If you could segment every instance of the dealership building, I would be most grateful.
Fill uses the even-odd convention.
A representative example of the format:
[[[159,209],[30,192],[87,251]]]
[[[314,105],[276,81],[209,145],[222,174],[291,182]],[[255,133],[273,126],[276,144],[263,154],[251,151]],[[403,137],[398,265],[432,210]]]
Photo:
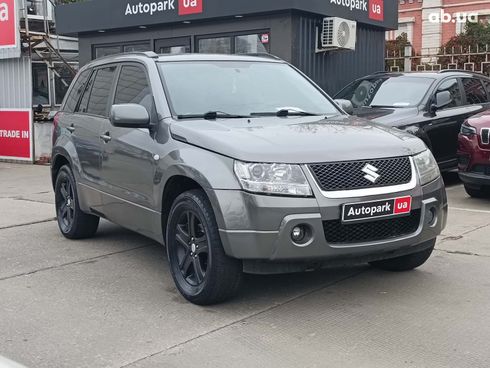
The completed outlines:
[[[355,78],[376,71],[384,70],[385,31],[396,28],[398,24],[398,1],[378,0],[260,0],[233,1],[229,0],[173,0],[147,1],[96,0],[58,6],[56,10],[57,29],[61,34],[79,37],[80,64],[84,64],[95,58],[120,52],[153,50],[158,53],[180,53],[185,52],[208,53],[270,53],[290,62],[302,70],[328,92],[333,93]],[[333,17],[340,19],[325,19]]]
[[[22,144],[23,160],[34,161],[39,151],[47,152],[46,144],[49,140],[49,122],[43,122],[43,135],[36,138],[33,108],[39,109],[39,105],[56,109],[64,94],[69,75],[63,76],[56,66],[72,71],[94,59],[123,52],[152,51],[164,54],[187,53],[260,54],[271,53],[291,63],[303,71],[329,93],[333,94],[357,77],[385,69],[385,32],[396,29],[398,22],[398,1],[388,0],[250,0],[243,1],[217,0],[89,0],[56,6],[52,21],[60,37],[49,34],[34,39],[20,22],[27,0],[0,0],[0,14],[2,3],[17,4],[14,21],[5,22],[0,19],[0,131],[8,132],[0,135],[0,160],[18,157],[17,147]],[[52,50],[50,60],[41,60],[48,68],[38,63],[39,55],[34,48],[50,48],[55,43],[63,47]],[[70,54],[72,47],[69,43],[78,38],[78,51]],[[70,65],[76,59],[67,59],[66,55],[76,56],[77,65]],[[48,4],[52,4],[51,0],[31,0]],[[32,46],[26,47],[26,42],[38,39]],[[9,33],[7,38],[3,29],[8,24]],[[53,61],[52,54],[62,57]],[[22,116],[15,111],[23,110]],[[35,149],[42,145],[43,149]]]

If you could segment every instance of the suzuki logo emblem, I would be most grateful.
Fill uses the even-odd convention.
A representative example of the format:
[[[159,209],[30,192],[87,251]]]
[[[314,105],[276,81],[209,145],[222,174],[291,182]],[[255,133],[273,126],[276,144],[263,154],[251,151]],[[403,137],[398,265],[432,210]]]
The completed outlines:
[[[368,180],[374,184],[378,180],[380,176],[377,172],[379,171],[379,169],[370,164],[366,164],[366,165],[362,170],[366,175],[363,177]]]

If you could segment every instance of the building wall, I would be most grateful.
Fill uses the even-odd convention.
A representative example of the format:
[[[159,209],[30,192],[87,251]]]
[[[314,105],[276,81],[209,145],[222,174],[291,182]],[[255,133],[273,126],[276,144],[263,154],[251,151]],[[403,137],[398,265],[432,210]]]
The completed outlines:
[[[92,60],[92,46],[95,45],[148,40],[154,45],[155,40],[164,38],[191,37],[198,35],[209,35],[227,32],[237,32],[269,29],[271,33],[270,45],[272,53],[288,61],[292,60],[291,47],[291,32],[292,16],[290,12],[288,13],[229,20],[219,21],[196,22],[191,24],[175,24],[170,26],[154,27],[146,29],[131,29],[115,32],[83,34],[79,35],[80,64],[81,66]],[[191,48],[194,50],[194,43]]]
[[[326,91],[332,95],[339,91],[349,83],[358,78],[374,72],[384,70],[384,45],[385,31],[382,29],[358,23],[357,28],[357,42],[355,51],[334,51],[319,53],[315,53],[316,43],[316,28],[321,26],[322,18],[302,15],[295,19],[293,32],[294,36],[293,45],[293,64],[303,71]]]
[[[0,108],[32,108],[32,97],[31,64],[30,57],[24,56],[20,58],[6,59],[0,61]]]
[[[419,54],[423,51],[427,54],[427,49],[437,49],[447,43],[450,39],[464,30],[464,23],[452,22],[457,13],[478,13],[480,21],[488,22],[490,19],[490,0],[400,0],[399,11],[399,29],[396,31],[391,31],[387,32],[386,38],[390,40],[394,39],[403,32],[407,33],[415,51]],[[450,15],[451,21],[446,23],[442,22],[438,24],[429,21],[429,16],[435,13],[440,15],[442,12]]]

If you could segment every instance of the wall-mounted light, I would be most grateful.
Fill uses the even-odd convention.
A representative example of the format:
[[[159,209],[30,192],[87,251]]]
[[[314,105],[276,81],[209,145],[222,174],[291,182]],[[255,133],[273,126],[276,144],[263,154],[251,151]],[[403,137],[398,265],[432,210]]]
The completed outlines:
[[[147,27],[143,25],[142,25],[137,28],[141,29],[147,29]]]
[[[181,23],[186,24],[191,24],[191,21],[184,21]]]
[[[236,15],[235,18],[242,18],[245,16],[241,15]]]
[[[98,33],[104,33],[107,31],[103,30],[98,30]]]

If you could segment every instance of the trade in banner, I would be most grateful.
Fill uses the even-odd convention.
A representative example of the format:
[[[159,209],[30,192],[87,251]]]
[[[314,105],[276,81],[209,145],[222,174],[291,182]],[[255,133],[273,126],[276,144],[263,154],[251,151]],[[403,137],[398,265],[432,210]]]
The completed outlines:
[[[27,161],[33,161],[33,146],[31,109],[0,109],[0,159],[18,160]]]

